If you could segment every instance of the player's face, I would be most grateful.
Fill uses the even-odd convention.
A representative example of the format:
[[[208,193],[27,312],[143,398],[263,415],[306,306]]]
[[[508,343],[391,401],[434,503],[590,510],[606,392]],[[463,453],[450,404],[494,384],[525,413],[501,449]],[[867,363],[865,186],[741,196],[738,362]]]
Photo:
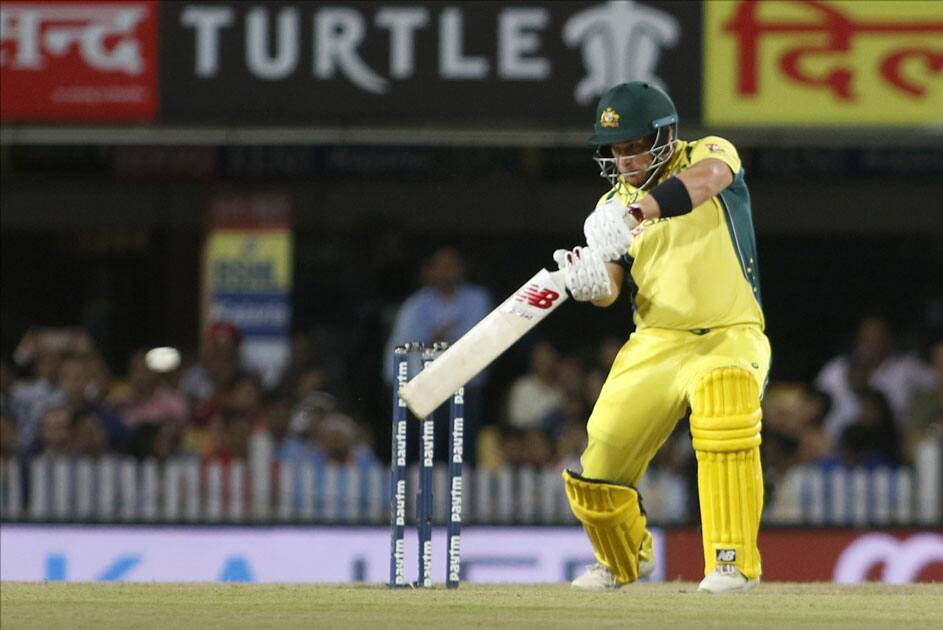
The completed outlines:
[[[616,165],[620,173],[632,186],[639,186],[649,178],[649,171],[653,158],[651,151],[655,138],[655,134],[611,146],[612,157],[616,159]]]

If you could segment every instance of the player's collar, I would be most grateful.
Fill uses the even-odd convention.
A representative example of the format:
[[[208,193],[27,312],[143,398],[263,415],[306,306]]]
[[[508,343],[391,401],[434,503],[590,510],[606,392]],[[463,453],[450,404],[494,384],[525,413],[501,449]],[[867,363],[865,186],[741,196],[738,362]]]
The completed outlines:
[[[685,150],[688,144],[687,141],[678,139],[675,145],[673,154],[670,160],[664,165],[662,174],[659,179],[659,183],[668,177],[670,172],[674,170],[681,163],[684,158]]]

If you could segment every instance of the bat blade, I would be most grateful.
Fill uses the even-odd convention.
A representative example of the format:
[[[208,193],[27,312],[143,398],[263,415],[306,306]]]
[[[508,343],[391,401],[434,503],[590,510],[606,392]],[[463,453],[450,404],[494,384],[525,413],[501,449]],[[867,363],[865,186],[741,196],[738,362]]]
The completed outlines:
[[[491,363],[567,299],[562,272],[541,270],[451,346],[431,364],[401,388],[398,394],[417,417],[424,418]]]

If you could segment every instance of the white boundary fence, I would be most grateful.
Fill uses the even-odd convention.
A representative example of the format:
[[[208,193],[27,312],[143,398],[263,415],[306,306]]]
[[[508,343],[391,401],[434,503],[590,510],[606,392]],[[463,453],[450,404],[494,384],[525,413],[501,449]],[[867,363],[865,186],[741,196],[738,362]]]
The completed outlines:
[[[826,471],[816,467],[799,467],[790,470],[778,484],[774,500],[766,506],[766,521],[779,524],[828,525],[943,525],[943,443],[927,439],[918,446],[914,467],[882,468],[870,470],[837,468]]]
[[[38,457],[30,461],[4,460],[0,464],[0,518],[9,521],[149,522],[186,523],[245,523],[258,522],[376,524],[389,521],[389,472],[386,467],[318,466],[312,461],[275,461],[269,441],[263,436],[253,442],[248,461],[202,463],[190,457],[162,462],[107,456],[98,460]],[[943,511],[943,444],[927,440],[919,446],[916,466],[868,471],[857,469],[794,468],[780,481],[764,515],[766,523],[818,525],[940,525]],[[465,523],[554,524],[575,523],[564,494],[560,471],[523,468],[493,471],[466,467],[463,475]],[[651,523],[680,524],[689,520],[687,483],[676,475],[652,469],[639,487]],[[441,464],[434,470],[434,521],[443,524],[448,510],[447,469]],[[414,515],[418,468],[409,469],[407,515]]]

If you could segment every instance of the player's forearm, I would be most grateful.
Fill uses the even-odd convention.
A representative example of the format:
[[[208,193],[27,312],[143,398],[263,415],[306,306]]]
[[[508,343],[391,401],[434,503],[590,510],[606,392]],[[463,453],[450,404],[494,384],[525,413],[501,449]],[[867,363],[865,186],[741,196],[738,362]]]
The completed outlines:
[[[733,175],[729,166],[719,159],[711,158],[697,163],[674,177],[682,183],[690,200],[690,208],[695,208],[717,194],[732,183]],[[663,212],[658,200],[659,195],[649,194],[637,203],[646,219],[658,218],[664,215],[672,216],[672,213]]]
[[[607,263],[607,269],[609,276],[611,291],[607,297],[597,299],[591,302],[594,306],[601,307],[607,307],[613,304],[618,298],[620,294],[620,290],[624,277],[624,272],[621,266],[613,263]]]
[[[733,175],[728,165],[719,159],[710,158],[697,163],[677,176],[684,184],[691,199],[692,206],[697,207],[716,195],[733,182]]]
[[[594,300],[591,303],[595,306],[603,308],[607,307],[611,305],[617,300],[618,296],[618,289],[614,289],[610,295],[605,298]]]

